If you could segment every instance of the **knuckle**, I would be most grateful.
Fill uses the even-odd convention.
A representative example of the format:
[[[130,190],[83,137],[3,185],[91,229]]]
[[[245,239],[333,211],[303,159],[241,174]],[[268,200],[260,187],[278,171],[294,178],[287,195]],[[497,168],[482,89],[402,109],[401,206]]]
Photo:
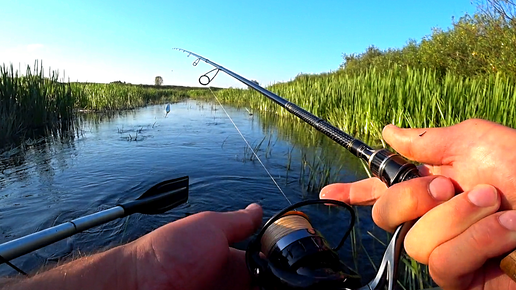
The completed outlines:
[[[393,225],[392,221],[390,220],[391,218],[388,210],[384,210],[386,209],[378,203],[377,203],[373,206],[372,211],[372,215],[373,221],[376,225],[385,230],[390,232],[394,231],[396,225]]]
[[[476,118],[470,118],[472,119],[468,119],[460,123],[462,124],[470,126],[471,125],[475,125],[481,123],[487,123],[487,121],[482,119]]]
[[[469,241],[470,245],[471,248],[475,250],[480,250],[484,248],[489,242],[491,236],[490,234],[486,234],[486,229],[481,229],[480,227],[476,226],[472,226],[466,231],[468,236],[467,240]]]
[[[429,272],[433,280],[439,285],[443,286],[449,284],[447,279],[450,279],[450,274],[448,264],[449,266],[448,255],[441,255],[438,247],[434,252],[432,252],[428,260],[428,266]]]
[[[196,214],[196,218],[199,220],[212,220],[217,214],[216,212],[212,211],[205,211]]]
[[[404,186],[401,191],[400,194],[401,194],[400,198],[404,201],[399,203],[404,205],[402,211],[410,215],[405,219],[409,220],[413,219],[419,216],[420,206],[420,198],[417,193],[415,193],[413,189],[417,187],[408,186]],[[416,212],[417,216],[413,216],[409,214]]]
[[[421,244],[420,240],[410,231],[409,231],[405,239],[404,244],[405,250],[408,255],[418,262],[427,265],[429,260],[430,252],[425,246]]]

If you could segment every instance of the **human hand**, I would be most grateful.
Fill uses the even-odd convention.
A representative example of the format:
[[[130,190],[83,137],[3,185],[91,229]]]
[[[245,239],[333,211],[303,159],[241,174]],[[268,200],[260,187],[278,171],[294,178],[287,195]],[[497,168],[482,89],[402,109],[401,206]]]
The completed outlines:
[[[244,210],[224,213],[208,212],[198,213],[166,225],[144,236],[130,244],[126,245],[130,253],[134,253],[136,280],[137,289],[251,289],[251,279],[248,273],[245,260],[245,252],[229,247],[234,243],[245,239],[253,234],[261,224],[262,218],[262,208],[256,204],[251,204]]]
[[[357,205],[374,205],[372,214],[376,224],[385,229],[391,231],[401,223],[420,217],[430,209],[452,197],[457,192],[469,191],[477,184],[490,184],[496,187],[501,194],[501,210],[516,209],[516,154],[511,154],[516,143],[516,130],[486,120],[471,119],[450,127],[421,129],[401,129],[391,125],[384,127],[383,137],[397,152],[409,159],[423,163],[419,168],[422,177],[391,186],[389,190],[378,178],[372,178],[348,184],[332,184],[322,189],[320,198],[330,198]],[[437,176],[442,175],[448,178]]]
[[[470,289],[464,285],[481,285],[484,281],[486,289],[509,289],[500,285],[514,284],[499,269],[497,263],[489,259],[498,255],[502,255],[516,246],[508,236],[508,230],[500,230],[498,219],[502,213],[496,213],[482,220],[464,221],[461,227],[454,228],[460,220],[455,213],[460,207],[453,209],[453,203],[446,205],[442,203],[453,197],[456,192],[468,191],[477,185],[483,183],[493,184],[501,194],[500,198],[501,210],[516,208],[516,190],[515,179],[512,175],[516,166],[516,155],[507,154],[516,140],[516,131],[498,124],[481,120],[468,120],[452,127],[429,129],[401,129],[391,126],[385,128],[383,134],[386,141],[396,150],[407,158],[428,164],[419,167],[423,177],[407,181],[387,188],[377,177],[349,184],[335,184],[325,187],[321,192],[321,198],[332,198],[352,204],[373,204],[373,218],[376,224],[387,230],[392,230],[401,223],[418,218],[438,206],[442,208],[451,207],[447,215],[430,215],[431,218],[421,218],[406,236],[405,243],[406,252],[421,263],[429,264],[432,277],[441,285],[452,285],[458,280],[463,287],[458,289]],[[421,248],[420,243],[425,240],[431,231],[437,242],[426,248]],[[469,258],[478,258],[474,262],[452,253],[461,252]],[[468,245],[464,238],[469,235],[476,238]],[[450,268],[455,266],[462,270],[454,273]],[[474,276],[469,284],[463,282]],[[447,177],[438,177],[438,173]],[[485,210],[480,216],[486,216]],[[448,222],[448,227],[441,226]]]
[[[448,201],[437,206],[429,211],[418,220],[410,230],[405,238],[405,248],[408,254],[416,260],[429,266],[430,274],[435,282],[443,289],[482,289],[486,290],[505,289],[516,289],[516,285],[511,278],[503,273],[499,266],[499,256],[503,255],[516,247],[516,210],[497,212],[501,199],[496,189],[489,185],[477,185],[471,191],[459,194]]]

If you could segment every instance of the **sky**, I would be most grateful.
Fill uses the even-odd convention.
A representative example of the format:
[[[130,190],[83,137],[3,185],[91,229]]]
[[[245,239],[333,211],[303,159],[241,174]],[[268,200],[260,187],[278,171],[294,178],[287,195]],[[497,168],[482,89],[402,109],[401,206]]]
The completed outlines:
[[[228,0],[206,1],[186,0],[150,1],[132,1],[90,0],[86,1],[0,0],[0,64],[11,65],[22,71],[36,60],[42,60],[44,69],[58,70],[61,78],[71,81],[107,83],[117,81],[137,84],[153,84],[156,76],[162,76],[164,85],[199,86],[198,77],[212,69],[206,62],[192,67],[194,58],[172,49],[176,47],[192,51],[207,58],[248,79],[256,80],[264,86],[293,79],[300,73],[318,73],[336,71],[343,60],[342,54],[363,53],[371,44],[381,49],[401,48],[411,39],[418,41],[431,34],[433,28],[449,29],[454,21],[467,13],[472,14],[477,10],[471,0],[397,1],[350,1],[346,0],[334,1],[269,1],[232,1]],[[210,85],[218,87],[246,87],[221,72]]]

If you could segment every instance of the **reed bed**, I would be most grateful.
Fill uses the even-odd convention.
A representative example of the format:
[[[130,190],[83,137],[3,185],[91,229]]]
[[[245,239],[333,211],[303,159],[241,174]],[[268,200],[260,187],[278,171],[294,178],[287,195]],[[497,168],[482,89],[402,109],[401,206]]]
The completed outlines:
[[[59,76],[57,71],[50,71],[48,77],[45,76],[43,66],[36,61],[33,69],[28,68],[22,77],[16,69],[16,72],[12,66],[1,65],[0,71],[0,148],[9,143],[28,137],[33,137],[59,131],[60,129],[73,127],[73,108],[75,97],[74,92],[69,84],[62,83],[58,81]]]
[[[49,70],[46,76],[41,62],[35,62],[32,69],[29,65],[23,74],[13,68],[13,64],[7,67],[4,63],[0,68],[0,151],[11,145],[15,145],[27,138],[36,138],[48,136],[64,136],[69,131],[73,132],[76,128],[75,113],[80,110],[91,111],[108,111],[132,109],[151,104],[157,104],[177,102],[192,95],[199,96],[206,93],[206,89],[193,89],[185,87],[133,85],[118,82],[107,84],[81,83],[71,83],[60,80],[58,71]]]
[[[78,97],[76,103],[76,107],[83,110],[100,111],[106,111],[132,109],[152,104],[156,104],[170,102],[176,102],[189,97],[187,90],[181,90],[169,88],[158,88],[154,87],[123,84],[119,83],[101,84],[90,84],[74,83],[72,85]]]
[[[480,78],[469,78],[448,74],[442,78],[438,77],[435,71],[421,69],[401,68],[397,67],[387,71],[378,72],[373,69],[354,76],[339,72],[323,75],[303,75],[291,82],[272,85],[268,89],[338,127],[351,135],[368,140],[376,144],[380,144],[382,127],[390,123],[403,127],[433,127],[448,126],[470,118],[481,118],[491,120],[512,127],[516,127],[516,113],[513,109],[516,102],[516,92],[514,80],[501,74],[495,74]],[[271,112],[290,118],[296,118],[281,107],[254,91],[243,89],[228,89],[217,92],[219,100],[239,106],[251,107],[254,111]]]

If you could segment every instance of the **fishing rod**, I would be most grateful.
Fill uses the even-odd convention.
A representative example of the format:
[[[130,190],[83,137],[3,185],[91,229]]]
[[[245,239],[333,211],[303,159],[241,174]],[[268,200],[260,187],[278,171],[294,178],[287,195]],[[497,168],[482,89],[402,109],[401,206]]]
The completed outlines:
[[[199,83],[203,85],[208,85],[216,76],[219,70],[227,74],[259,92],[301,119],[336,142],[367,163],[372,174],[379,178],[388,186],[414,178],[419,177],[418,169],[414,164],[407,162],[404,158],[397,154],[393,153],[386,149],[380,149],[376,150],[370,147],[361,141],[345,133],[336,127],[323,120],[294,104],[260,86],[256,83],[249,80],[237,74],[210,60],[192,52],[178,48],[173,48],[198,58],[192,63],[195,67],[201,60],[215,67],[216,68],[199,77]],[[215,75],[210,78],[209,74],[215,71]]]
[[[45,229],[29,235],[1,244],[0,245],[0,264],[5,263],[12,267],[22,274],[27,275],[27,274],[9,262],[11,260],[58,241],[93,227],[106,223],[115,219],[124,217],[136,213],[151,215],[163,213],[184,203],[188,200],[189,184],[189,177],[185,176],[178,178],[164,181],[153,186],[136,199],[99,212],[75,219],[53,227]]]
[[[306,242],[320,244],[325,240],[320,234],[312,232],[309,218],[305,215],[300,215],[294,218],[288,212],[306,204],[295,204],[270,219],[265,225],[258,236],[260,241],[255,240],[251,242],[246,254],[249,271],[262,287],[279,288],[278,284],[283,288],[298,289],[300,283],[304,284],[301,289],[315,289],[322,286],[332,289],[344,289],[355,288],[356,281],[349,277],[343,282],[342,269],[337,266],[330,267],[333,275],[325,278],[315,277],[321,273],[300,274],[300,263],[304,255],[314,255],[318,250],[312,252],[306,251]],[[388,186],[419,177],[418,167],[406,160],[401,156],[386,149],[373,149],[361,141],[349,135],[327,122],[294,104],[251,81],[198,54],[179,48],[174,49],[195,57],[194,67],[201,61],[215,67],[199,77],[199,84],[207,85],[222,71],[262,94],[327,136],[367,163],[369,169],[373,175],[377,177]],[[412,220],[397,227],[388,245],[376,276],[366,285],[358,289],[363,290],[382,289],[387,282],[388,289],[392,290],[396,282],[398,267],[402,245],[407,232],[414,223]],[[320,256],[320,262],[324,265],[324,259],[330,257],[335,260],[333,255],[327,253],[326,257]],[[321,252],[331,252],[339,248],[324,247]],[[264,260],[255,251],[261,251],[270,259]],[[292,258],[292,253],[297,251],[300,257]],[[288,227],[294,228],[294,231],[284,229]],[[273,243],[267,247],[262,246],[267,243]],[[281,253],[270,256],[275,251]],[[300,243],[303,249],[296,248]],[[322,203],[331,203],[327,199]],[[275,264],[271,258],[281,265]]]

